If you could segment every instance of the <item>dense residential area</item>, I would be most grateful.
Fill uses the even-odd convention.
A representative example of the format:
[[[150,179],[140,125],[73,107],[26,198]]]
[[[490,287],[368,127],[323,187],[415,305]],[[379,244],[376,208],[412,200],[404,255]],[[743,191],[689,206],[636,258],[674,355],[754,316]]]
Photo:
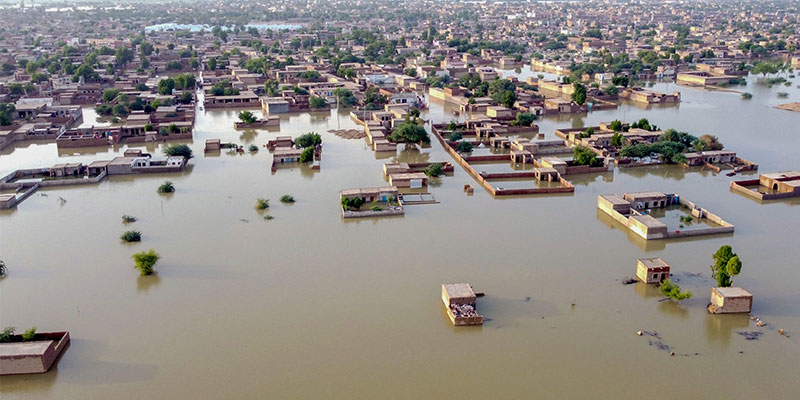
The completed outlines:
[[[784,0],[455,1],[315,0],[130,2],[126,0],[0,1],[0,399],[166,398],[641,398],[793,398],[800,389],[794,374],[800,354],[800,295],[796,289],[800,271],[793,263],[800,217],[800,2]]]

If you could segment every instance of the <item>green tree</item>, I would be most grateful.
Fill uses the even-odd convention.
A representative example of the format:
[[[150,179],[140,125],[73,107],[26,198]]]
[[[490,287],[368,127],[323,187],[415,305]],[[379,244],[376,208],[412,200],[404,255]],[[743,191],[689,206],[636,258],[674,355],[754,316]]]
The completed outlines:
[[[188,160],[192,158],[193,156],[191,148],[185,144],[179,144],[177,145],[172,145],[164,149],[164,154],[169,157],[182,156]]]
[[[615,132],[612,136],[612,137],[610,141],[611,146],[619,147],[623,145],[624,140],[624,136],[620,133],[619,132]]]
[[[0,103],[0,126],[7,126],[12,124],[13,120],[13,116],[15,109],[15,105],[11,103]]]
[[[517,113],[514,121],[513,122],[514,125],[528,127],[532,125],[537,118],[536,114],[528,113]]]
[[[389,140],[396,143],[402,142],[409,143],[430,143],[430,136],[424,128],[417,124],[415,120],[412,120],[401,123],[389,136]]]
[[[613,120],[608,126],[608,128],[616,132],[622,131],[623,127],[623,126],[622,122],[618,120]]]
[[[573,92],[571,96],[572,101],[581,106],[586,103],[587,95],[587,91],[585,86],[578,82],[573,82]]]
[[[130,61],[133,60],[134,54],[132,50],[127,47],[121,46],[117,48],[115,53],[116,63],[119,66],[123,66]]]
[[[327,101],[323,98],[319,96],[312,96],[310,97],[309,98],[309,104],[311,108],[323,108],[327,106]]]
[[[238,113],[238,117],[240,121],[245,122],[243,123],[251,124],[257,121],[256,117],[251,111],[247,110],[243,110]]]
[[[132,258],[134,259],[135,264],[135,268],[139,270],[141,276],[145,276],[150,275],[154,272],[154,268],[155,264],[159,261],[160,257],[152,248],[148,251],[143,251],[133,254]]]
[[[670,279],[666,279],[666,280],[662,282],[659,288],[660,292],[665,296],[673,300],[678,301],[684,300],[692,297],[692,292],[690,291],[683,292],[678,284],[672,283]]]
[[[168,79],[163,79],[158,82],[158,93],[164,95],[171,95],[175,87],[175,80],[171,78],[166,78]]]
[[[179,74],[174,77],[174,82],[175,88],[188,90],[193,89],[196,85],[196,79],[193,73],[184,73],[183,74]]]
[[[139,46],[139,52],[141,56],[149,56],[153,53],[153,49],[154,49],[153,45],[147,42],[142,42]]]
[[[216,70],[217,66],[217,61],[216,57],[211,57],[207,62],[207,66],[209,70],[214,71],[212,70]]]
[[[427,176],[432,177],[437,177],[443,174],[444,173],[442,165],[439,163],[432,163],[423,171]]]
[[[472,143],[464,141],[460,141],[456,146],[456,150],[460,153],[471,153],[473,149],[473,147]]]
[[[121,93],[120,89],[112,88],[108,89],[105,89],[102,95],[102,101],[105,102],[110,102],[114,100]]]
[[[299,160],[300,163],[310,162],[314,160],[314,147],[306,147],[301,153]]]
[[[714,263],[710,266],[712,273],[712,277],[716,279],[719,287],[730,287],[732,284],[732,278],[741,272],[742,263],[737,254],[733,252],[732,247],[728,245],[724,245],[717,250],[713,256]]]
[[[306,148],[313,147],[322,143],[322,137],[317,133],[313,132],[309,132],[294,139],[294,142],[297,148]]]
[[[598,158],[596,154],[590,148],[583,146],[576,146],[573,150],[573,163],[576,165],[587,165],[591,167],[596,167],[602,165],[602,160]]]

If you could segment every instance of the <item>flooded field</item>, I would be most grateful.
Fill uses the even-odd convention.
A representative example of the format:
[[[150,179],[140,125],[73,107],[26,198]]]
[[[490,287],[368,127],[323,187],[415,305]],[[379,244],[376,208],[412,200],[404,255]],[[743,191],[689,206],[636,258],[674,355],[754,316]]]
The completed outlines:
[[[435,139],[431,148],[403,150],[394,155],[376,157],[363,139],[342,139],[328,130],[356,128],[346,110],[282,116],[280,129],[234,132],[235,110],[198,112],[191,165],[181,174],[111,177],[95,185],[41,190],[14,209],[0,211],[0,254],[10,272],[0,283],[0,325],[70,331],[72,342],[55,368],[46,374],[0,378],[2,399],[279,398],[642,398],[794,398],[800,390],[797,373],[800,357],[800,269],[795,255],[800,231],[800,199],[759,203],[729,190],[730,176],[674,166],[627,168],[608,173],[566,177],[575,185],[575,194],[494,199],[457,165],[454,175],[432,180],[430,190],[440,204],[407,206],[405,216],[382,219],[343,220],[337,192],[342,189],[385,185],[381,167],[385,161],[453,161]],[[759,163],[761,173],[800,169],[800,113],[775,109],[780,90],[800,99],[797,78],[791,88],[761,86],[752,77],[748,86],[733,88],[754,93],[749,102],[736,93],[707,91],[663,83],[653,86],[656,91],[682,91],[680,106],[648,109],[624,103],[618,110],[541,119],[539,130],[552,140],[554,128],[646,118],[660,127],[716,136],[743,158]],[[643,243],[597,209],[597,195],[648,190],[677,193],[736,224],[735,234]],[[324,147],[320,172],[296,166],[271,172],[269,152],[202,154],[206,138],[260,146],[279,135],[297,136],[310,130],[322,134]],[[733,282],[754,294],[753,314],[769,324],[759,329],[746,315],[709,315],[705,308],[711,291],[710,256],[723,244],[731,244],[745,265]],[[16,169],[113,158],[127,147],[57,150],[54,143],[24,143],[0,153],[0,176]],[[620,284],[635,273],[637,257],[664,257],[682,288],[694,291],[694,297],[679,304],[665,301],[653,286]],[[487,319],[482,327],[452,327],[439,298],[443,282],[468,282],[487,295],[478,300],[478,310]],[[130,254],[152,248],[162,255],[154,276],[139,278]],[[434,103],[421,117],[438,123],[456,119],[449,107]],[[119,235],[130,228],[142,231],[142,243],[121,244]],[[270,198],[269,221],[253,208],[257,198]],[[177,188],[173,195],[157,195],[156,187],[169,178]],[[740,332],[764,331],[760,339],[748,341]],[[138,147],[159,156],[164,144]],[[297,202],[286,206],[277,199],[291,193]],[[139,221],[125,227],[121,215],[134,215]],[[519,181],[500,181],[495,186],[517,187]],[[472,197],[462,192],[465,183],[476,188]],[[656,335],[636,336],[639,329]]]

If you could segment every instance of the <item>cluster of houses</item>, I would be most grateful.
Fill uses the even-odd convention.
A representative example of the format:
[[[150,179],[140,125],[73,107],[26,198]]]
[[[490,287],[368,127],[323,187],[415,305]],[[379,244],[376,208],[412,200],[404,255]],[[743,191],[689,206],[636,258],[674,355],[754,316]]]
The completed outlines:
[[[121,156],[108,160],[97,160],[88,164],[78,163],[59,163],[50,167],[16,170],[0,179],[0,190],[7,191],[14,191],[14,193],[0,194],[0,209],[12,208],[40,188],[89,184],[97,184],[108,176],[153,173],[167,173],[180,172],[185,168],[187,159],[182,156],[173,156],[160,160],[153,159],[151,155],[136,149],[129,149]]]

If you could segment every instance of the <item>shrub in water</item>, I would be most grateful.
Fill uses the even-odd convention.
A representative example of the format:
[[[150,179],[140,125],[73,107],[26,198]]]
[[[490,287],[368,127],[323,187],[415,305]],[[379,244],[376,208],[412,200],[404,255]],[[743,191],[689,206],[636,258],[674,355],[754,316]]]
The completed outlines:
[[[264,210],[268,208],[269,208],[269,201],[268,199],[258,198],[255,207],[258,210]]]
[[[175,190],[174,185],[169,181],[165,181],[165,182],[161,184],[158,188],[158,193],[173,193]]]
[[[139,231],[131,230],[132,231],[127,231],[122,234],[120,238],[122,240],[126,242],[139,242],[141,239],[141,234]]]
[[[295,201],[295,200],[292,195],[286,194],[280,198],[280,201],[283,203],[294,203]]]
[[[123,215],[122,218],[123,223],[128,224],[128,223],[132,223],[137,221],[137,218],[129,215]]]
[[[161,257],[152,249],[148,251],[144,251],[136,253],[132,256],[135,262],[135,268],[137,268],[142,276],[151,275],[153,272],[153,267]]]

